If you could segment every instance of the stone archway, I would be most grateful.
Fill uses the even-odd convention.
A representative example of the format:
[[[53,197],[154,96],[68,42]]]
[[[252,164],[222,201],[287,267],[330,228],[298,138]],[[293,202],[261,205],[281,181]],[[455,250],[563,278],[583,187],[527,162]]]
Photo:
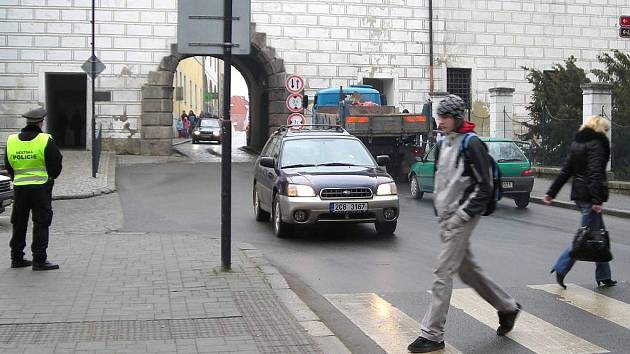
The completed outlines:
[[[267,46],[266,41],[266,34],[255,32],[255,25],[252,25],[252,31],[251,54],[247,56],[233,56],[233,66],[240,71],[247,83],[249,88],[250,114],[251,148],[255,150],[262,148],[271,130],[280,125],[286,118],[288,112],[285,107],[284,100],[286,95],[284,85],[286,74],[284,62],[281,58],[277,58],[277,54],[274,48]],[[147,82],[142,88],[142,101],[140,155],[167,155],[171,153],[173,133],[172,125],[173,119],[173,80],[176,69],[180,61],[191,56],[177,53],[177,44],[172,44],[171,49],[172,54],[163,58],[157,70],[149,73]]]

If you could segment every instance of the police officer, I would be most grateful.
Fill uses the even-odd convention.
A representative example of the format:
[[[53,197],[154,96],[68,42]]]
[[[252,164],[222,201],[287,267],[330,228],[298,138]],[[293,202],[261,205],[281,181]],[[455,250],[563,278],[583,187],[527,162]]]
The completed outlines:
[[[42,132],[43,121],[47,113],[43,108],[36,108],[22,115],[26,120],[26,125],[19,134],[11,134],[7,141],[5,159],[5,165],[13,181],[14,189],[14,203],[11,221],[13,228],[12,237],[10,241],[12,268],[18,268],[32,266],[32,270],[46,270],[59,269],[58,265],[48,261],[46,252],[49,236],[49,227],[52,221],[53,213],[51,204],[54,179],[58,177],[62,168],[62,155],[50,135]],[[24,259],[24,249],[26,245],[26,234],[30,211],[32,211],[33,227],[33,237],[31,249],[34,261]]]

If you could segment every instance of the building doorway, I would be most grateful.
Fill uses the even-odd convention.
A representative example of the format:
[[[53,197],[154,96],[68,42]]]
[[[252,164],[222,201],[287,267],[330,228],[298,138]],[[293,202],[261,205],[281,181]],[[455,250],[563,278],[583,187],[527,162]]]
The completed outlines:
[[[48,114],[46,121],[46,126],[48,133],[50,133],[58,146],[66,148],[86,148],[86,111],[87,89],[87,75],[76,73],[46,73],[46,102]]]

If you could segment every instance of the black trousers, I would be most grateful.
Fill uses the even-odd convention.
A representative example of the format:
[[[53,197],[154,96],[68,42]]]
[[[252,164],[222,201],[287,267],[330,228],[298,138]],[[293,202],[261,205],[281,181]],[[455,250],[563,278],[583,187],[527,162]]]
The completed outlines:
[[[31,249],[34,262],[45,262],[47,258],[46,250],[48,246],[49,234],[49,226],[51,225],[53,214],[51,203],[52,199],[52,186],[41,186],[43,187],[18,189],[17,187],[14,191],[14,203],[11,218],[11,222],[13,226],[12,237],[10,241],[11,255],[12,259],[21,259],[25,256],[23,251],[26,245],[26,235],[28,224],[30,211],[32,211],[33,229],[33,237]]]

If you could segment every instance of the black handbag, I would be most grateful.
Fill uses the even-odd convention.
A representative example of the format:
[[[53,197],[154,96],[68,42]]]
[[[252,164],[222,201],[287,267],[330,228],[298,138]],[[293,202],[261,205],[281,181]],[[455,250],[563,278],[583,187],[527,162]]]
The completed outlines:
[[[587,226],[585,226],[578,229],[576,234],[573,240],[571,253],[570,254],[573,259],[578,261],[599,262],[607,262],[612,261],[613,257],[610,251],[610,243],[609,234],[606,229],[592,230]]]

